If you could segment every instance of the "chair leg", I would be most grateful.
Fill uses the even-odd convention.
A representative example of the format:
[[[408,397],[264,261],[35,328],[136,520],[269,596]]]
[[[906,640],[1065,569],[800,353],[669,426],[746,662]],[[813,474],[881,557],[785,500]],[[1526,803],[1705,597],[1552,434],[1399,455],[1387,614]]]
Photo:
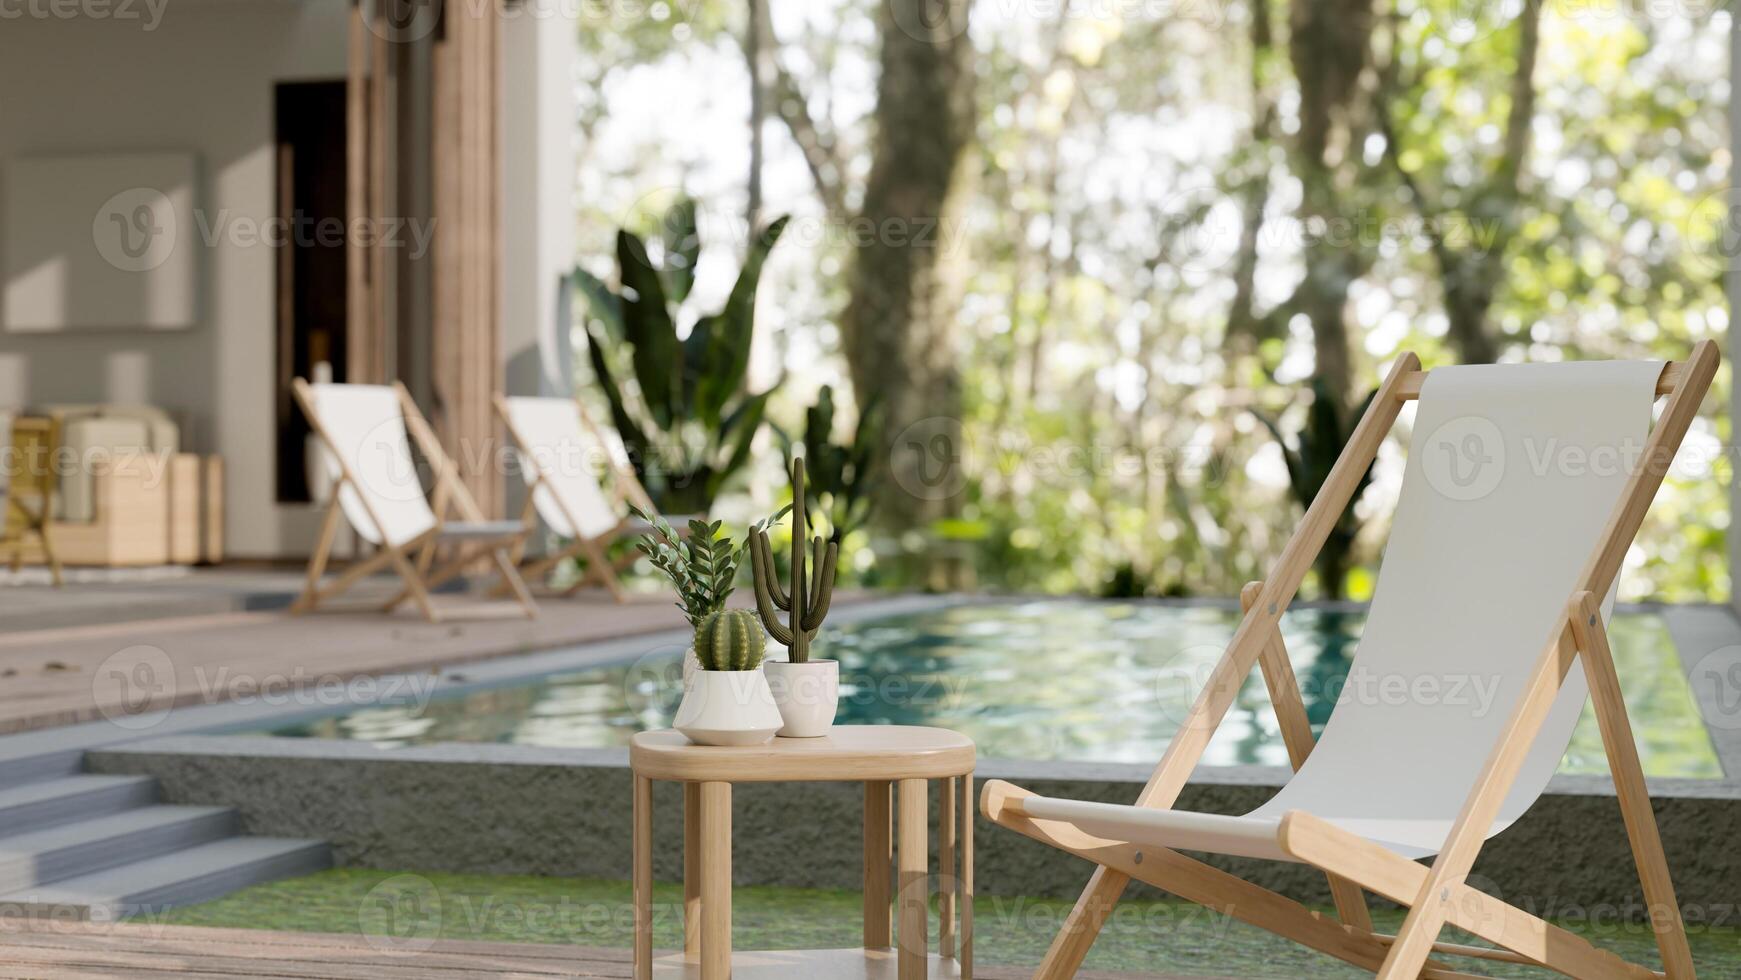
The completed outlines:
[[[1527,688],[1517,701],[1495,746],[1414,900],[1406,903],[1410,909],[1378,974],[1379,980],[1414,980],[1446,924],[1447,910],[1441,897],[1451,886],[1466,877],[1486,839],[1485,831],[1491,825],[1553,703],[1568,670],[1578,657],[1569,617],[1562,620],[1532,670]]]
[[[998,825],[1097,864],[1095,883],[1102,872],[1119,877],[1121,887],[1136,878],[1179,897],[1370,971],[1379,967],[1388,948],[1376,936],[1356,930],[1331,917],[1239,877],[1173,851],[1099,839],[1065,825],[1036,820],[1010,812],[1009,800],[1032,794],[993,779],[981,795],[981,812]],[[1441,962],[1431,961],[1420,974],[1421,980],[1479,980],[1454,971]],[[1061,967],[1050,954],[1035,976],[1066,977],[1074,975]],[[1092,921],[1098,931],[1117,901],[1114,895]],[[1053,945],[1056,949],[1065,937],[1083,934],[1066,925]],[[1078,955],[1084,954],[1093,937],[1089,934]],[[1079,905],[1093,895],[1092,883]]]
[[[432,554],[437,546],[433,542],[419,553],[419,560],[416,565],[418,577],[425,590],[433,590],[462,573],[467,565],[483,555],[485,547],[474,545],[469,547],[463,544],[458,545],[453,556],[431,573],[422,558]],[[384,610],[392,610],[411,596],[410,589],[407,584],[384,605]]]
[[[12,512],[17,512],[19,519],[17,535],[10,541],[11,551],[9,562],[10,571],[17,573],[22,571],[24,539],[31,526],[28,510],[16,498],[7,497],[7,514],[0,518],[0,522],[9,523]]]
[[[495,562],[499,570],[502,581],[511,590],[529,620],[537,617],[537,609],[536,604],[526,585],[518,573],[507,549],[497,547],[493,552]]]
[[[413,564],[400,548],[388,545],[384,545],[390,560],[404,581],[404,594],[408,595],[417,605],[427,621],[433,623],[440,622],[440,617],[434,608],[424,583]],[[400,600],[396,600],[388,609],[397,605]]]
[[[329,583],[317,589],[313,595],[311,605],[342,593],[362,578],[386,566],[389,562],[391,555],[385,550],[378,550],[375,554],[354,563],[338,575]]]
[[[1587,980],[1657,980],[1658,975],[1644,967],[1633,964],[1575,934],[1459,881],[1435,896],[1434,903],[1445,915],[1445,923],[1471,933],[1521,957],[1524,961]],[[1430,870],[1308,813],[1295,811],[1284,816],[1279,834],[1283,849],[1295,859],[1358,884],[1400,904],[1418,899]],[[1455,945],[1435,941],[1430,948],[1464,955]],[[1401,942],[1400,937],[1378,936],[1379,940],[1393,948]]]
[[[293,613],[313,610],[319,600],[319,583],[325,569],[337,531],[339,511],[336,495],[323,514],[321,529],[318,535],[315,549],[308,566],[304,591],[291,607]]]
[[[1129,876],[1100,864],[1095,869],[1088,884],[1060,928],[1034,976],[1036,980],[1068,980],[1076,975],[1087,954],[1130,881]]]
[[[1599,602],[1591,592],[1581,592],[1571,612],[1572,627],[1589,682],[1592,703],[1609,760],[1616,791],[1660,953],[1668,980],[1692,980],[1695,970],[1682,919],[1622,695],[1609,641],[1600,616]]]
[[[45,521],[38,529],[38,534],[45,556],[46,561],[49,566],[53,585],[58,588],[64,586],[64,582],[61,563],[56,553],[48,523]]]
[[[435,557],[438,546],[435,537],[430,537],[419,550],[416,563],[419,573],[426,575]]]
[[[54,493],[49,492],[42,498],[39,509],[35,515],[35,528],[49,568],[53,585],[58,588],[64,585],[61,563],[56,552],[50,527],[55,507]]]
[[[587,557],[589,565],[586,575],[580,578],[564,592],[565,597],[571,596],[595,579],[607,589],[617,603],[623,603],[626,598],[621,582],[599,539],[584,539],[578,544]]]

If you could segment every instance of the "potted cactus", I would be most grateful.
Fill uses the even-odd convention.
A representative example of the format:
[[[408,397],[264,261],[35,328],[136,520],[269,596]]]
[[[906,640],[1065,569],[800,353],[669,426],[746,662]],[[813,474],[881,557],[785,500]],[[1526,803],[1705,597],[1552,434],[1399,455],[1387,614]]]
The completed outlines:
[[[768,537],[763,525],[752,528],[748,539],[759,615],[769,634],[789,649],[788,661],[768,661],[766,669],[775,700],[784,722],[778,733],[783,737],[816,737],[829,734],[838,708],[839,669],[836,661],[811,659],[810,646],[829,610],[835,580],[838,544],[819,535],[809,540],[803,458],[794,458],[790,468],[792,482],[790,588],[783,591],[777,576]],[[806,548],[808,544],[813,562],[810,577],[806,576]],[[779,622],[781,610],[787,613],[787,623]]]
[[[688,536],[682,536],[660,516],[635,512],[654,529],[640,540],[639,547],[676,588],[680,605],[694,630],[692,647],[685,653],[684,694],[672,725],[692,741],[705,745],[754,745],[769,741],[784,723],[761,668],[767,639],[755,612],[724,609],[742,555],[728,538],[719,537],[720,522],[690,521]]]

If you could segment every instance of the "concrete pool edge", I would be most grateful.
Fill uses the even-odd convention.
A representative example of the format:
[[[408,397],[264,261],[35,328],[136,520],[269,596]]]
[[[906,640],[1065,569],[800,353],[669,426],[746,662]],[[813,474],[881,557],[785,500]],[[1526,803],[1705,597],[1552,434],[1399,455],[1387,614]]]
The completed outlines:
[[[154,775],[172,803],[236,806],[250,835],[319,837],[331,843],[337,864],[381,869],[628,878],[630,778],[624,749],[557,749],[507,745],[445,743],[388,750],[353,741],[178,735],[93,750],[85,758],[92,773]],[[1641,915],[1637,879],[1611,785],[1604,776],[1559,776],[1524,818],[1489,844],[1475,870],[1482,887],[1531,908],[1558,914]],[[861,821],[859,790],[853,784],[767,784],[737,788],[734,877],[738,883],[852,889],[860,883],[859,850],[840,843],[856,839]],[[1727,832],[1741,816],[1741,788],[1724,780],[1651,780],[1650,786],[1681,903],[1711,921],[1735,914],[1741,862]],[[980,821],[976,841],[978,892],[983,895],[1074,897],[1086,876],[1082,862]],[[1121,803],[1134,798],[1148,767],[981,760],[977,778],[1010,778],[1044,794]],[[1242,813],[1267,799],[1286,780],[1286,770],[1257,767],[1199,768],[1180,802],[1181,809]],[[1214,864],[1303,900],[1327,902],[1322,876],[1303,866],[1217,858]],[[680,877],[681,806],[675,786],[661,784],[655,795],[656,873],[667,881]]]

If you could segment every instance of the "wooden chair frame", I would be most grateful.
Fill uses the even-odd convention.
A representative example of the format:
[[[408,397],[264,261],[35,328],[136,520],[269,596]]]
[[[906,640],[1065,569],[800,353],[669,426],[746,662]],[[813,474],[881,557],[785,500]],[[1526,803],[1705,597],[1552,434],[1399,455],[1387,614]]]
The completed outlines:
[[[5,490],[7,515],[0,517],[0,525],[6,523],[6,516],[17,514],[20,522],[16,536],[8,535],[4,527],[0,526],[0,546],[11,548],[10,569],[16,573],[22,567],[27,536],[34,535],[38,540],[55,587],[63,587],[64,581],[62,567],[55,548],[51,528],[54,519],[57,477],[53,471],[59,451],[61,426],[58,417],[24,417],[11,418],[12,432],[4,445],[15,449],[17,432],[41,433],[45,458],[40,462],[48,469],[41,475],[29,474],[22,464],[12,476]],[[16,489],[26,479],[33,485],[27,496],[36,497],[34,509],[19,497]]]
[[[606,588],[616,602],[622,603],[627,597],[618,574],[634,564],[639,555],[632,553],[614,562],[607,556],[606,547],[632,532],[637,523],[633,516],[625,516],[614,527],[591,538],[578,535],[559,550],[523,565],[524,539],[516,545],[513,556],[522,577],[537,583],[562,563],[577,557],[586,557],[586,573],[560,593],[565,598],[587,586],[596,583]],[[613,459],[610,464],[612,476],[611,503],[616,506],[628,501],[648,515],[658,513],[651,498],[631,468],[620,465]],[[536,514],[536,494],[546,480],[537,468],[522,467],[527,489],[526,499],[521,509],[521,519],[529,528]],[[533,447],[514,423],[505,397],[498,393],[493,399],[496,413],[510,436],[526,455],[530,455]],[[604,435],[577,396],[574,401],[582,423],[602,447],[607,445]],[[558,493],[551,492],[549,496],[570,526],[578,530],[580,523]],[[678,536],[687,536],[688,528],[678,527]]]
[[[1132,878],[1374,972],[1383,980],[1470,977],[1430,958],[1437,953],[1540,966],[1586,980],[1666,978],[1692,980],[1694,967],[1599,609],[1714,376],[1720,359],[1714,342],[1701,341],[1686,362],[1666,364],[1655,391],[1669,398],[1649,436],[1644,452],[1580,574],[1512,712],[1436,858],[1426,867],[1303,811],[1291,811],[1281,820],[1277,842],[1285,853],[1328,874],[1338,915],[1336,919],[1175,851],[1098,838],[1066,822],[1031,818],[1022,803],[1034,794],[1002,781],[987,782],[981,797],[982,812],[994,822],[1098,865],[1034,975],[1041,980],[1061,980],[1074,974]],[[1664,970],[1662,974],[1630,963],[1553,924],[1469,886],[1467,876],[1570,667],[1581,659]],[[1418,398],[1426,375],[1414,354],[1404,354],[1390,371],[1266,582],[1248,584],[1242,595],[1243,617],[1225,654],[1136,801],[1139,807],[1172,807],[1254,664],[1260,665],[1294,769],[1303,763],[1314,742],[1278,622],[1406,401]],[[1370,890],[1410,909],[1396,936],[1378,934],[1372,926],[1362,890]],[[1446,924],[1499,946],[1493,950],[1439,941]]]
[[[337,461],[340,474],[330,489],[330,496],[307,572],[305,588],[290,610],[306,613],[369,575],[389,566],[400,576],[404,587],[380,608],[389,613],[409,598],[430,623],[442,621],[429,593],[487,554],[496,566],[502,586],[511,592],[527,618],[536,618],[536,604],[517,571],[509,552],[523,541],[528,529],[524,526],[510,535],[460,543],[445,564],[432,568],[450,504],[464,522],[482,522],[486,520],[436,436],[402,383],[393,383],[408,434],[434,470],[434,488],[430,504],[438,523],[427,531],[402,544],[391,544],[384,524],[363,492],[358,480],[315,410],[311,387],[302,378],[293,379],[293,395],[318,438]],[[348,482],[356,489],[359,503],[381,540],[374,555],[350,565],[324,587],[321,583],[342,515],[339,489]]]

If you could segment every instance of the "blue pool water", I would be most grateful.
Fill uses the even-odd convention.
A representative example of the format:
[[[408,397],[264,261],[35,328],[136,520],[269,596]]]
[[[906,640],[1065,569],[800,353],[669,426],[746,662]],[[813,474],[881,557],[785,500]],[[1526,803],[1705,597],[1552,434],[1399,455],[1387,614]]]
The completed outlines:
[[[1042,600],[967,604],[867,620],[824,631],[815,654],[842,662],[841,723],[937,724],[969,734],[985,758],[1154,764],[1237,626],[1237,614],[1228,609],[1149,602]],[[587,747],[623,745],[635,731],[668,726],[680,694],[678,652],[674,647],[622,664],[547,676],[524,684],[464,692],[417,707],[378,707],[290,726],[271,735],[364,740],[385,746],[451,741]],[[1722,771],[1662,619],[1648,612],[1616,615],[1610,632],[1647,774],[1666,777],[1721,778]],[[1322,726],[1344,685],[1363,615],[1307,609],[1287,613],[1282,627],[1314,728]],[[1288,764],[1262,680],[1253,675],[1210,744],[1205,764]],[[1564,773],[1605,773],[1607,768],[1594,718],[1586,710],[1561,768]]]

